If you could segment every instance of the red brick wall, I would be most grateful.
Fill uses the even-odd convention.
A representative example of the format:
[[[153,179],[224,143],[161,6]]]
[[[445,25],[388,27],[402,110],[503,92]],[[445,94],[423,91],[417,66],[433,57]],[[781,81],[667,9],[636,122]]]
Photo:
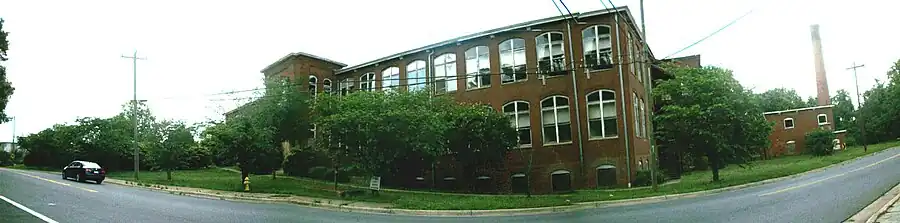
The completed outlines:
[[[765,115],[767,121],[774,123],[773,130],[769,137],[772,144],[767,152],[770,157],[775,157],[784,155],[801,154],[805,152],[805,134],[818,128],[822,127],[833,131],[833,115],[831,106],[823,108],[812,109],[797,111],[793,111],[776,114],[771,114]],[[783,120],[787,118],[793,118],[794,125],[794,129],[785,129]],[[817,117],[820,114],[825,114],[828,118],[828,123],[820,126]],[[795,151],[792,153],[788,152],[787,141],[794,141],[795,147]]]

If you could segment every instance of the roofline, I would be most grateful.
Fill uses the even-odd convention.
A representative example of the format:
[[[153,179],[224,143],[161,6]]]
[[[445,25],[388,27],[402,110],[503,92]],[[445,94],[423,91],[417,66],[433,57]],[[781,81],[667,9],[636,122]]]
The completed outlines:
[[[364,63],[336,70],[335,75],[340,74],[386,61],[403,56],[429,50],[442,46],[500,33],[509,31],[563,20],[569,17],[568,16],[560,15],[516,24],[463,36],[443,41],[433,44],[394,54],[371,61]],[[603,9],[582,13],[572,13],[572,16],[577,18],[597,16],[612,13],[617,13],[623,11],[627,14],[632,23],[635,21],[629,12],[627,6],[620,6],[620,7],[609,9]],[[641,32],[637,32],[641,39],[644,39]]]
[[[304,56],[319,60],[320,60],[337,65],[341,67],[346,67],[347,65],[343,63],[332,60],[314,55],[302,52],[293,52],[295,53],[290,53],[277,60],[277,61],[267,66],[261,70],[260,71],[261,73],[265,73],[265,71],[270,69],[276,66],[293,57],[300,56]]]
[[[845,133],[848,131],[846,130],[839,130],[832,132],[835,134]]]
[[[813,110],[825,108],[831,108],[835,106],[832,104],[830,105],[819,106],[803,108],[786,110],[778,111],[766,112],[762,114],[767,115],[769,115],[786,113],[791,112],[796,112],[808,110]]]

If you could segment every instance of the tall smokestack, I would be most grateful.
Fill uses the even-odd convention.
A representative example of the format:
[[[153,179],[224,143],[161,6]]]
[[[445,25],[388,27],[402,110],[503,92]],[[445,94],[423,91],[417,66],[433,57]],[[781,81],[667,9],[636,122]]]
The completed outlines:
[[[810,27],[812,39],[814,54],[816,78],[817,92],[817,101],[819,106],[831,104],[830,99],[824,62],[822,51],[821,39],[819,33],[819,24],[815,24]]]

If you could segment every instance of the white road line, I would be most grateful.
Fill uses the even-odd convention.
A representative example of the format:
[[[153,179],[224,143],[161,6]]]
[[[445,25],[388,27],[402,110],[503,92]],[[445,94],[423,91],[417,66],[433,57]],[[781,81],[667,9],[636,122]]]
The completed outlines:
[[[20,209],[25,211],[34,216],[39,218],[44,221],[48,223],[58,223],[58,222],[28,208],[1,195],[0,194],[0,199],[1,199],[15,206]]]

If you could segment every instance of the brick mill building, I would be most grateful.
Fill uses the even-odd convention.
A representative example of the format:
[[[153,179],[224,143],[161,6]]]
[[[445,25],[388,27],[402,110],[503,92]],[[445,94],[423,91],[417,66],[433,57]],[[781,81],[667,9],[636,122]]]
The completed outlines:
[[[429,85],[436,95],[447,95],[461,102],[482,103],[509,116],[513,127],[518,131],[519,147],[509,153],[505,172],[478,178],[492,185],[498,185],[501,192],[517,191],[525,183],[526,161],[520,153],[533,157],[530,181],[535,192],[540,193],[586,188],[628,186],[638,170],[648,170],[650,155],[647,124],[648,105],[645,96],[645,87],[650,78],[661,78],[662,71],[641,61],[653,61],[652,52],[642,52],[642,37],[627,7],[572,14],[572,18],[560,16],[531,21],[481,32],[398,53],[353,66],[305,53],[291,53],[260,71],[267,77],[278,75],[308,79],[310,92],[342,94],[359,90],[390,90],[397,91],[420,90]],[[424,169],[418,180],[438,186],[456,180],[454,170],[439,165],[434,171]]]
[[[818,25],[811,25],[811,34],[814,52],[813,51],[816,78],[817,100],[818,106],[780,111],[775,111],[763,113],[768,121],[775,124],[769,138],[771,145],[765,155],[765,157],[775,157],[783,155],[789,155],[802,154],[806,152],[805,145],[805,135],[810,132],[819,129],[834,131],[836,138],[834,145],[835,150],[845,148],[845,140],[846,130],[839,130],[835,131],[834,126],[833,105],[831,104],[822,52],[822,48]]]

